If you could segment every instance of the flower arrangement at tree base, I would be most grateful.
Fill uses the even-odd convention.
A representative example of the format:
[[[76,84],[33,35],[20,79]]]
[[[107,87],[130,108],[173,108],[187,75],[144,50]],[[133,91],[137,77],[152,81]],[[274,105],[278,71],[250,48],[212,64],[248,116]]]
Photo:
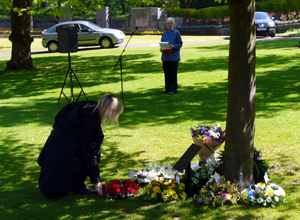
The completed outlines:
[[[250,185],[249,189],[246,189],[241,192],[241,197],[242,201],[248,203],[248,204],[265,206],[266,207],[270,206],[274,208],[280,203],[285,202],[285,192],[282,187],[279,186],[273,183],[266,185],[268,184],[262,183],[257,183],[259,184],[254,184]]]
[[[139,194],[143,196],[145,200],[153,200],[157,201],[161,200],[167,202],[167,201],[178,200],[186,200],[187,195],[185,192],[185,184],[183,183],[176,183],[175,180],[169,181],[155,180],[150,183],[146,187],[142,188]]]
[[[215,173],[212,177],[200,191],[197,200],[198,203],[202,203],[208,205],[212,205],[213,207],[217,206],[221,206],[227,203],[235,204],[239,201],[240,197],[240,192],[236,189],[235,184],[225,180],[225,178],[217,173]]]
[[[110,199],[116,199],[130,197],[136,194],[140,188],[134,181],[128,180],[123,181],[117,180],[112,181],[114,182],[110,182],[105,185],[102,186],[103,196]]]
[[[226,130],[222,131],[220,123],[215,126],[204,126],[200,125],[200,126],[196,125],[196,130],[190,127],[191,134],[195,144],[201,146],[199,153],[201,160],[206,161],[209,157],[213,155],[216,150],[220,148],[225,139],[225,135],[226,135],[225,131]]]

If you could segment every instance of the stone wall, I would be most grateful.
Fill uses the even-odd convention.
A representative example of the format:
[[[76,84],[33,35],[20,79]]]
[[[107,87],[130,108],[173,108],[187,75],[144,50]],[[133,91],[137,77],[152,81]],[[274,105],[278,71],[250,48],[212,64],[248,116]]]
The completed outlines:
[[[160,23],[161,19],[165,19],[167,16],[167,10],[163,9],[162,11],[160,8],[154,7],[143,7],[139,8],[132,8],[131,10],[130,29],[135,29],[133,28],[138,27],[138,31],[157,31],[161,29],[162,28]]]

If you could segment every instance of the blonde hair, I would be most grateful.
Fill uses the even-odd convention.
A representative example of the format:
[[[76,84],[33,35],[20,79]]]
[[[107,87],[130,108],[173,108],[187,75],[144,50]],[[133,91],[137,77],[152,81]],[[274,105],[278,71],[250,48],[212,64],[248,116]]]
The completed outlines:
[[[94,110],[98,109],[100,114],[100,120],[102,125],[105,126],[106,124],[115,123],[118,125],[118,119],[119,115],[123,112],[124,108],[124,106],[122,102],[113,94],[112,93],[108,93],[106,94],[100,98]]]

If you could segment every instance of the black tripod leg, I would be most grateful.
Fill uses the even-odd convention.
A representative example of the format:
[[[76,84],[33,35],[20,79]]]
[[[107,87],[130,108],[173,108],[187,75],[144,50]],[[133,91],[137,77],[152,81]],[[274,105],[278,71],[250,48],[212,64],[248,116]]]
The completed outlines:
[[[78,101],[81,94],[82,93],[83,93],[87,101],[88,99],[79,81],[73,69],[72,68],[72,72],[77,82],[81,89],[81,90],[78,97],[76,101]]]
[[[63,91],[66,81],[67,77],[69,73],[69,70],[68,70],[64,80],[62,88],[59,96],[58,103],[56,104],[59,104],[60,100],[62,94],[64,94],[64,95],[69,103],[71,102],[67,99],[67,98]]]

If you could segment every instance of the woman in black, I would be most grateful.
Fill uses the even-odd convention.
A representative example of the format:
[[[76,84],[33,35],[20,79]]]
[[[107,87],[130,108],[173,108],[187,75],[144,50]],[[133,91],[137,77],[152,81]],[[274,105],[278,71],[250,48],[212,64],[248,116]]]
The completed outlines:
[[[98,102],[94,101],[86,101],[71,103],[62,108],[55,118],[55,122],[52,130],[38,159],[38,163],[41,167],[39,182],[39,188],[44,195],[49,198],[57,198],[66,195],[72,191],[76,194],[92,194],[99,193],[102,197],[102,188],[100,180],[99,165],[101,152],[100,147],[105,136],[102,131],[101,124],[104,126],[108,123],[118,122],[118,116],[122,113],[124,108],[123,104],[115,95],[108,93],[103,96]],[[88,175],[91,183],[95,183],[95,191],[84,184]]]

